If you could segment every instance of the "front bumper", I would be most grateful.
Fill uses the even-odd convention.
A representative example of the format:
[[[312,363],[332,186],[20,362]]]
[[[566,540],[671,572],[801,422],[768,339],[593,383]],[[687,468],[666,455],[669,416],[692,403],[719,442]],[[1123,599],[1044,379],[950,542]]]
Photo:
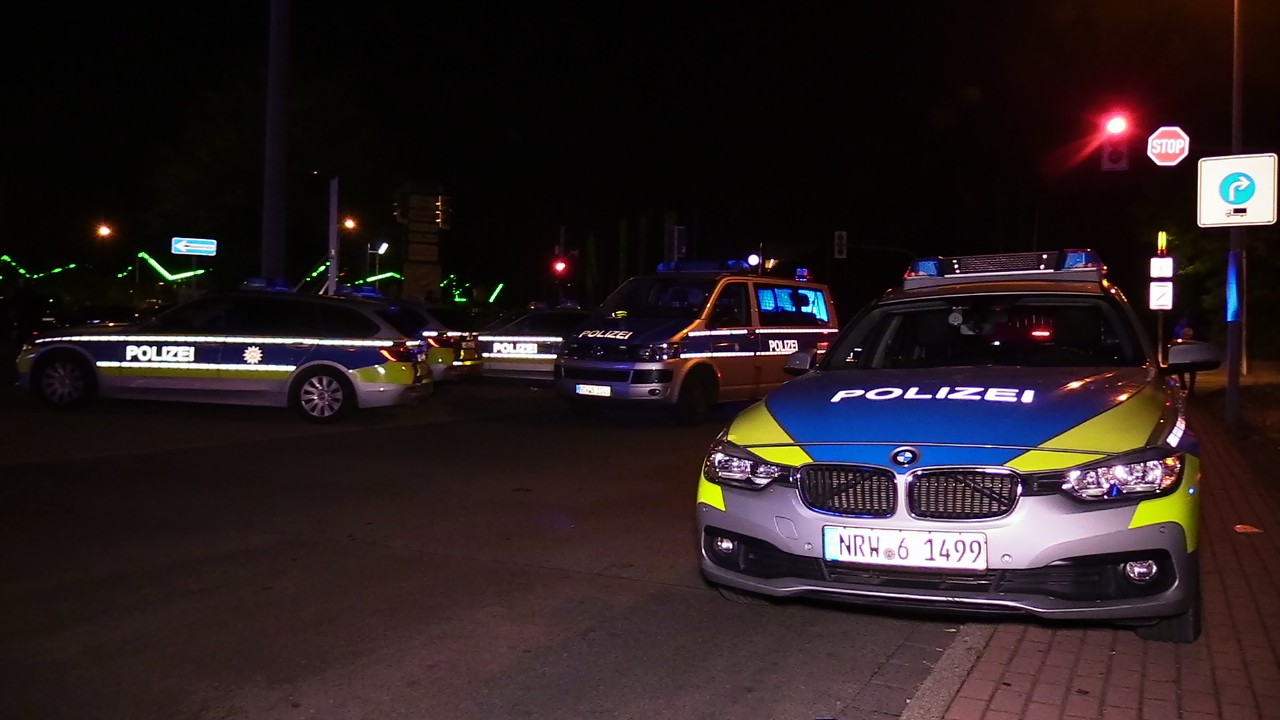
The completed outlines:
[[[554,387],[558,395],[568,398],[581,398],[594,401],[604,400],[658,404],[670,404],[676,402],[682,367],[676,362],[619,362],[574,360],[570,362],[558,361],[555,367]],[[607,398],[578,392],[578,385],[585,385],[609,388]]]
[[[1052,618],[1142,621],[1181,614],[1190,607],[1198,581],[1196,552],[1189,550],[1187,529],[1175,521],[1130,527],[1136,509],[1133,504],[1110,507],[1087,506],[1062,496],[1023,497],[1011,514],[994,520],[946,522],[902,518],[868,519],[818,514],[804,506],[794,488],[779,486],[757,492],[724,489],[726,512],[701,501],[698,506],[702,572],[711,582],[773,597],[807,597],[889,607],[920,608],[965,614],[1024,614]],[[988,569],[984,571],[926,569],[828,561],[823,558],[823,527],[829,525],[984,533],[988,544]],[[1143,584],[1128,580],[1121,568],[1126,561],[1153,559],[1159,569],[1155,578]],[[735,548],[727,553],[717,547],[716,538],[733,539]]]

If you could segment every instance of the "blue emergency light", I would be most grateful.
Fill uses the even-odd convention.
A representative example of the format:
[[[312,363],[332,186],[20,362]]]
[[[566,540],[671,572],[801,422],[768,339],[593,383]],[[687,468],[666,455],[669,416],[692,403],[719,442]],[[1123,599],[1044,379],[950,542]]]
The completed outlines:
[[[904,276],[904,288],[923,287],[959,282],[971,282],[984,278],[1004,277],[1009,279],[1066,280],[1100,281],[1106,269],[1099,255],[1089,249],[1070,249],[1061,251],[1012,253],[965,256],[923,258],[912,261]]]

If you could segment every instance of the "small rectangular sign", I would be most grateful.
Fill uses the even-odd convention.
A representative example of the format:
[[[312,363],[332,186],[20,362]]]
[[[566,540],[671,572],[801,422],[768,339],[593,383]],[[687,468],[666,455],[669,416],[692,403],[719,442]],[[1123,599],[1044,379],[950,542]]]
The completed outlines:
[[[217,241],[213,239],[174,237],[171,240],[171,253],[178,255],[215,256],[217,252]]]
[[[1150,277],[1159,279],[1172,278],[1174,274],[1174,260],[1172,256],[1155,256],[1150,259]]]
[[[1149,308],[1153,310],[1171,310],[1173,307],[1174,287],[1172,281],[1150,281],[1149,304]]]

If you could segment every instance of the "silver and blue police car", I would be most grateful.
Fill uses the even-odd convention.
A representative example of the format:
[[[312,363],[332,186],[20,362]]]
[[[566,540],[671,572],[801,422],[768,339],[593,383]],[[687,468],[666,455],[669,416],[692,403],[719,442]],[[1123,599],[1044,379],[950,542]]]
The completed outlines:
[[[39,336],[22,348],[17,360],[19,383],[56,408],[73,408],[95,397],[168,400],[291,407],[307,420],[322,422],[336,421],[354,409],[413,403],[432,391],[432,375],[426,361],[426,349],[411,320],[399,315],[395,307],[354,299],[258,291],[206,295],[175,307],[149,320],[135,325],[71,328]]]
[[[1206,343],[1184,342],[1170,347],[1163,366],[1121,292],[1106,279],[1101,260],[1089,250],[930,259],[913,263],[901,289],[890,290],[845,327],[821,362],[802,352],[787,360],[794,379],[739,415],[716,441],[705,460],[696,498],[702,572],[728,598],[747,601],[770,597],[814,597],[875,605],[1116,622],[1134,626],[1141,637],[1189,643],[1201,632],[1198,570],[1200,477],[1197,440],[1187,424],[1184,397],[1171,374],[1218,367],[1219,353]]]

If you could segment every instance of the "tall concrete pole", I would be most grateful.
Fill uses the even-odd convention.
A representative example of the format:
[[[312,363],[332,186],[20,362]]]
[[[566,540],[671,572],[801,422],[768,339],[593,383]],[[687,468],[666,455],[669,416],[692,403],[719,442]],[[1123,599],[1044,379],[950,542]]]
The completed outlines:
[[[270,11],[268,61],[265,106],[265,127],[261,256],[261,276],[270,279],[283,279],[285,272],[286,242],[285,161],[286,153],[286,75],[288,52],[289,0],[271,0]]]

